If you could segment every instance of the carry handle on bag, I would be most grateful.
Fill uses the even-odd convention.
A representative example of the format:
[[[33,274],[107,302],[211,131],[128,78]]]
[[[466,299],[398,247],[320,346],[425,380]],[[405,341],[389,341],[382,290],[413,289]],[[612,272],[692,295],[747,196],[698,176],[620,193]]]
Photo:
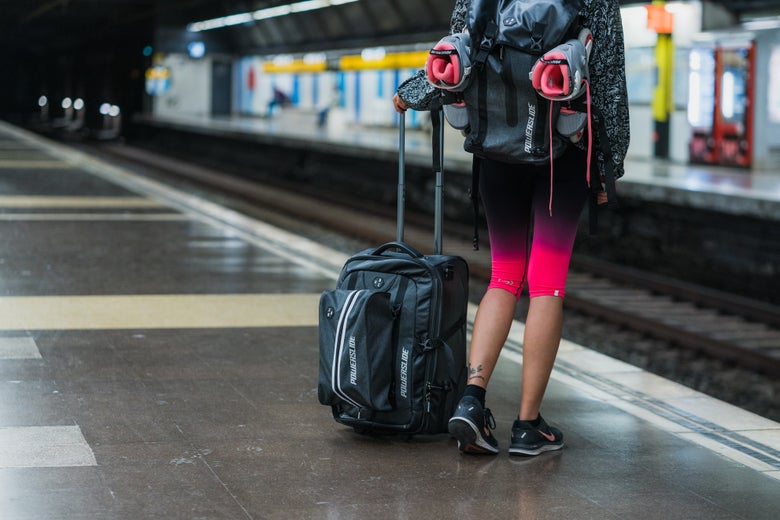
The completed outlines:
[[[433,255],[441,255],[443,250],[443,143],[444,139],[443,110],[440,108],[430,111],[431,120],[433,125],[432,142],[433,169],[435,177],[434,240]],[[406,132],[405,113],[401,113],[399,123],[399,156],[397,202],[397,229],[396,240],[399,244],[404,242],[405,204],[405,136]],[[383,245],[382,250],[387,249]]]
[[[396,249],[400,250],[404,252],[413,258],[423,258],[424,254],[404,242],[398,241],[383,244],[376,249],[371,253],[374,255],[380,255],[389,249]]]

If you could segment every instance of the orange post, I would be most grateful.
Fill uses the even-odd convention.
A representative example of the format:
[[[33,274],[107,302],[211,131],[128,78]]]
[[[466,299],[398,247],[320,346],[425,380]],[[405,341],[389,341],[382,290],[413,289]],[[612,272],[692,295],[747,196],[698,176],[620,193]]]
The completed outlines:
[[[656,48],[657,83],[654,92],[652,103],[654,122],[654,156],[662,158],[669,158],[670,128],[670,121],[673,108],[673,69],[674,49],[672,37],[673,27],[673,14],[667,11],[665,5],[665,0],[654,0],[652,5],[645,5],[648,15],[647,27],[658,33]]]

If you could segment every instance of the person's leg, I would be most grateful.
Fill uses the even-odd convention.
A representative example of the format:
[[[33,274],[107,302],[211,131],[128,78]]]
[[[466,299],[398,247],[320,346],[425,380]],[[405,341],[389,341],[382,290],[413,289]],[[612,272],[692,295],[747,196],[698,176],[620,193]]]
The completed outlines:
[[[488,288],[479,305],[475,319],[469,353],[469,368],[468,383],[486,388],[511,328],[518,299],[523,288],[526,269],[534,178],[518,167],[483,159],[480,180],[480,189],[489,235],[491,254],[491,278]]]
[[[515,295],[502,288],[489,288],[483,297],[479,305],[475,319],[472,334],[472,339],[469,354],[468,379],[467,384],[480,386],[486,388],[495,367],[502,348],[508,336],[514,316],[517,300]]]
[[[563,298],[555,296],[538,296],[530,300],[528,313],[525,326],[523,345],[522,390],[519,416],[520,420],[532,420],[538,417],[541,404],[557,354],[561,338],[563,315]]]
[[[509,453],[515,455],[537,455],[545,451],[560,449],[563,445],[563,434],[556,428],[549,426],[541,416],[540,409],[557,354],[561,338],[563,317],[563,300],[565,293],[565,284],[574,243],[582,210],[587,199],[587,189],[584,177],[584,155],[576,150],[569,153],[555,163],[556,169],[553,186],[552,214],[549,209],[550,183],[538,183],[534,199],[534,237],[529,258],[528,279],[530,301],[524,334],[521,401],[517,419],[513,425]]]
[[[470,344],[468,383],[463,396],[449,422],[449,431],[457,439],[459,450],[469,453],[494,454],[498,452],[498,443],[490,431],[496,426],[491,413],[485,406],[485,391],[511,327],[519,294],[522,289],[525,272],[533,179],[512,166],[484,160],[480,177],[480,191],[483,201],[490,237],[492,264],[491,282],[478,308]]]
[[[519,416],[520,420],[532,420],[537,418],[557,353],[561,338],[563,317],[563,302],[566,279],[581,213],[587,200],[587,188],[584,173],[584,153],[578,150],[572,150],[554,162],[555,168],[553,183],[552,212],[549,207],[550,193],[550,182],[538,182],[534,196],[534,236],[529,258],[528,277],[530,301],[524,336],[522,394]]]

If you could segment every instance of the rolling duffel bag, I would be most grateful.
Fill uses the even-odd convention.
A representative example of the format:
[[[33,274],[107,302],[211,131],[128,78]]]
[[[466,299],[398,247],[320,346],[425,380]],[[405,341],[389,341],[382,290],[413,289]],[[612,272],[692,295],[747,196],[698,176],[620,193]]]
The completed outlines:
[[[443,122],[441,109],[431,113],[434,122],[433,159],[436,182],[434,252],[426,256],[404,242],[404,158],[405,123],[402,115],[400,123],[397,240],[356,254],[345,263],[334,290],[326,291],[321,295],[319,313],[319,364],[318,396],[320,403],[330,406],[335,420],[362,433],[432,434],[447,432],[447,424],[466,384],[466,316],[468,301],[468,268],[464,258],[442,254],[442,170]]]

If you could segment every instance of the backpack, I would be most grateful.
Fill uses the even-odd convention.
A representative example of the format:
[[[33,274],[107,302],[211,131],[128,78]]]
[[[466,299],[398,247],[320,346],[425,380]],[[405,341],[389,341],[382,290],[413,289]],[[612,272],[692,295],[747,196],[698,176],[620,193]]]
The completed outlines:
[[[483,157],[507,163],[540,165],[550,164],[583,136],[585,129],[601,117],[590,105],[588,61],[593,42],[590,31],[582,26],[579,14],[582,0],[472,0],[464,32],[445,37],[432,49],[426,64],[426,75],[430,83],[441,90],[448,121],[465,135],[464,149],[474,155],[472,190],[475,214],[478,218],[477,197],[479,158]],[[616,205],[612,171],[606,173],[611,206]],[[588,131],[588,182],[590,186],[590,164],[593,135]],[[600,135],[601,146],[608,146],[608,139]],[[595,218],[591,219],[591,230],[595,233]],[[479,247],[475,228],[474,247]],[[603,131],[603,125],[596,125],[597,131]]]
[[[533,69],[543,55],[557,46],[578,36],[581,0],[472,0],[467,29],[472,41],[472,64],[471,79],[463,92],[470,128],[464,144],[466,150],[480,156],[511,163],[543,164],[562,155],[571,143],[569,138],[556,131],[551,131],[559,118],[561,104],[542,97],[532,81]]]

